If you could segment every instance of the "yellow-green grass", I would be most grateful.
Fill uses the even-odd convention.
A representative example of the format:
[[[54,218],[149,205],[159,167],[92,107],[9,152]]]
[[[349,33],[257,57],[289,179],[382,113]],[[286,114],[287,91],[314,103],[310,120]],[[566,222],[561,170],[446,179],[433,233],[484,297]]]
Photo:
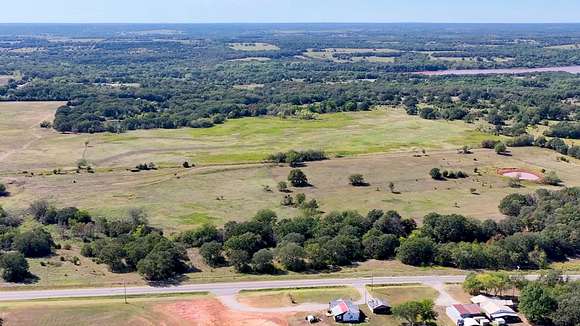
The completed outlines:
[[[420,221],[423,216],[431,212],[462,214],[481,219],[503,219],[497,207],[502,198],[513,192],[528,193],[545,186],[525,181],[523,189],[508,188],[508,179],[497,175],[497,168],[515,167],[539,172],[543,169],[556,171],[567,186],[580,186],[577,159],[568,163],[557,160],[559,154],[550,150],[535,148],[513,148],[511,156],[501,156],[490,150],[478,150],[472,155],[457,154],[454,150],[448,151],[426,152],[428,156],[416,157],[411,153],[396,153],[343,158],[309,163],[303,170],[314,187],[292,189],[293,195],[304,192],[307,197],[317,199],[323,212],[355,209],[364,214],[370,209],[397,210],[405,217],[411,217]],[[0,198],[0,204],[9,209],[23,209],[36,199],[47,199],[59,206],[76,206],[88,210],[94,214],[115,217],[123,216],[130,208],[141,207],[147,212],[152,223],[163,228],[169,233],[191,228],[206,223],[221,225],[230,220],[246,220],[261,209],[273,209],[282,217],[292,217],[301,213],[298,209],[279,205],[283,195],[276,190],[278,182],[286,180],[290,168],[286,166],[251,164],[220,167],[216,166],[190,169],[167,169],[137,173],[122,171],[59,175],[12,176],[3,178],[12,196]],[[463,170],[472,176],[466,179],[435,181],[430,178],[429,171],[434,167],[456,171]],[[348,184],[348,175],[361,173],[369,183],[370,187],[353,187]],[[395,186],[395,193],[391,193],[388,186],[391,181]],[[481,176],[472,172],[477,168]],[[273,191],[264,191],[265,185]]]
[[[371,56],[367,57],[357,56],[355,54],[364,53],[372,53],[376,54],[385,53],[394,53],[400,51],[393,49],[388,49],[384,48],[382,49],[360,48],[327,48],[327,49],[316,51],[318,50],[310,49],[308,51],[303,53],[303,56],[309,58],[313,59],[326,60],[331,60],[338,63],[347,62],[354,62],[361,61],[374,62],[389,63],[394,62],[394,58],[390,57]],[[336,54],[351,54],[355,55],[351,60],[345,60],[339,59],[334,56]]]
[[[51,326],[106,325],[117,326],[126,325],[161,325],[167,323],[171,325],[187,325],[186,320],[180,320],[164,313],[158,306],[199,298],[207,294],[188,294],[163,297],[148,296],[142,297],[130,297],[126,305],[122,297],[110,298],[84,298],[40,301],[14,302],[0,302],[0,316],[7,325],[36,325]]]
[[[105,287],[136,286],[141,286],[147,283],[136,273],[115,274],[110,272],[105,264],[97,264],[91,260],[81,256],[78,252],[78,246],[73,246],[73,251],[58,250],[56,255],[49,259],[29,259],[31,273],[40,279],[34,284],[20,285],[0,282],[0,291],[7,291],[29,289],[75,288]],[[189,250],[190,264],[200,271],[184,274],[183,284],[198,283],[232,282],[245,281],[282,280],[303,279],[338,278],[365,278],[384,276],[433,275],[456,275],[465,274],[465,272],[457,269],[441,267],[416,267],[405,265],[396,260],[382,261],[372,260],[344,267],[338,271],[331,272],[309,273],[305,274],[291,272],[279,275],[265,275],[243,274],[236,273],[231,267],[214,268],[207,266],[196,250]],[[79,256],[81,264],[77,266],[68,261],[64,262],[59,261],[61,256],[68,257]],[[42,266],[41,262],[45,263],[50,262],[46,266]],[[57,242],[61,243],[57,236]]]
[[[393,306],[399,305],[408,301],[429,299],[435,301],[439,293],[434,289],[432,287],[414,284],[409,285],[384,285],[367,286],[369,293],[374,297],[385,300]]]
[[[580,272],[580,259],[572,259],[572,260],[564,262],[560,262],[552,263],[550,267],[554,269],[560,270],[566,272]]]
[[[434,56],[430,55],[428,59],[435,61],[441,61],[462,62],[478,62],[478,58],[476,57],[448,57]],[[483,62],[489,62],[502,63],[512,61],[515,59],[513,58],[507,58],[495,57],[491,59],[492,60],[486,58],[482,58]]]
[[[316,303],[325,304],[331,301],[339,298],[356,300],[360,299],[360,294],[356,289],[349,287],[319,287],[315,288],[303,288],[289,289],[271,290],[249,291],[241,291],[237,298],[242,304],[254,307],[282,307],[308,303]]]
[[[364,325],[373,326],[399,326],[403,325],[403,320],[401,320],[392,315],[378,315],[371,313],[369,308],[365,305],[360,306],[362,312],[370,318]],[[455,326],[446,316],[443,308],[437,307],[434,309],[438,312],[438,317],[435,323],[440,326]],[[341,324],[334,323],[331,325],[339,325]]]
[[[50,131],[41,129],[39,125],[43,120],[47,120],[52,121],[56,109],[64,103],[62,102],[4,102],[0,104],[0,166],[5,167],[5,166],[15,164],[15,157],[22,154],[27,155],[34,142],[51,135]]]
[[[462,284],[445,284],[445,291],[450,294],[452,298],[459,302],[464,303],[469,303],[472,296],[463,289]]]
[[[230,44],[230,48],[240,51],[276,51],[281,49],[277,46],[273,44],[259,42],[255,42],[253,43],[232,43]]]
[[[3,160],[0,166],[0,174],[17,171],[74,167],[83,156],[99,168],[115,167],[127,168],[143,162],[154,162],[162,166],[170,165],[178,166],[185,160],[203,164],[223,164],[251,162],[259,162],[272,152],[305,148],[326,150],[329,154],[349,155],[417,149],[449,149],[466,144],[475,145],[489,136],[475,130],[474,126],[462,122],[432,121],[406,115],[403,110],[392,108],[365,112],[326,114],[315,120],[282,119],[273,117],[264,117],[229,120],[225,124],[206,129],[141,130],[118,134],[103,133],[91,135],[87,134],[61,134],[51,130],[42,130],[37,126],[40,121],[51,117],[60,103],[41,104],[36,108],[27,103],[0,103],[0,120],[1,128],[0,152],[11,151],[10,158]]]
[[[370,56],[366,57],[352,57],[352,61],[355,62],[363,61],[377,63],[391,63],[395,62],[395,58],[393,57],[385,57],[373,56]]]
[[[228,62],[264,62],[271,61],[271,58],[263,57],[248,57],[244,58],[228,60]]]
[[[236,89],[249,90],[253,90],[257,89],[262,88],[266,85],[262,84],[256,84],[254,83],[252,84],[234,85],[233,88]]]
[[[431,287],[413,284],[408,285],[400,285],[384,286],[378,285],[373,287],[369,286],[367,288],[369,292],[372,296],[385,300],[394,306],[410,301],[428,299],[435,300],[438,295],[437,291]],[[362,310],[369,319],[368,325],[373,325],[399,326],[403,322],[392,315],[376,315],[370,312],[367,306],[365,305],[361,306]],[[444,315],[440,314],[436,324],[441,325],[447,325],[447,321]]]

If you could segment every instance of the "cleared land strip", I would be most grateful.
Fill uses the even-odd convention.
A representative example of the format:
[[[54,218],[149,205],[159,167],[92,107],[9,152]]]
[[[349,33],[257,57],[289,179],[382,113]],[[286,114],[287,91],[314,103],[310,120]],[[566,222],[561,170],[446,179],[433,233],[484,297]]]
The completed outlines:
[[[147,286],[126,288],[126,295],[133,295],[164,294],[175,293],[208,292],[221,296],[225,296],[237,293],[242,290],[255,290],[312,287],[347,286],[358,288],[371,284],[398,284],[421,283],[429,284],[442,283],[458,283],[464,281],[465,275],[453,276],[424,276],[402,277],[385,277],[346,279],[324,279],[302,280],[274,281],[241,282],[229,283],[196,284],[159,287]],[[19,291],[10,291],[0,292],[0,301],[10,301],[44,299],[116,296],[121,296],[125,294],[125,290],[122,286],[112,288],[74,289],[63,290]],[[580,275],[569,275],[570,280],[580,280]],[[528,275],[527,279],[536,279],[538,275]]]

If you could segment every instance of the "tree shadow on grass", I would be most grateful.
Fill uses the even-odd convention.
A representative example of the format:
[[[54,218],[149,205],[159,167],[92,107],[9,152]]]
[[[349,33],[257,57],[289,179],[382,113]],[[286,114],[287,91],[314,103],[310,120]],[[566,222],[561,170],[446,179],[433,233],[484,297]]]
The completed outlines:
[[[183,274],[180,274],[170,279],[159,281],[148,281],[148,285],[152,286],[153,287],[166,287],[177,286],[182,284],[190,279],[187,275]]]

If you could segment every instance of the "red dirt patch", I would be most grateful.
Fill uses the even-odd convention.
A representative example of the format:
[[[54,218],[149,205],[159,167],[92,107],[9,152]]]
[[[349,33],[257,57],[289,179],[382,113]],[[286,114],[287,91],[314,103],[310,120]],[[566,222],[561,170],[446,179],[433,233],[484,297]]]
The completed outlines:
[[[496,170],[499,175],[500,175],[512,178],[516,178],[516,177],[522,180],[533,181],[541,181],[543,177],[539,174],[528,170],[517,168],[500,168]]]
[[[155,310],[178,319],[189,322],[190,325],[209,326],[233,325],[248,326],[287,326],[290,314],[271,314],[249,313],[234,311],[229,309],[216,299],[195,299],[188,301],[182,301],[169,304],[161,304],[155,307]]]

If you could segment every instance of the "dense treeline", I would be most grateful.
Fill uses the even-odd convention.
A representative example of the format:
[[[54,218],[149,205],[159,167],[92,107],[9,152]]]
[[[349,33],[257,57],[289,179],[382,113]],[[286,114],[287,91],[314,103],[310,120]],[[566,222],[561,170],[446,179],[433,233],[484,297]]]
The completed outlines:
[[[394,211],[385,212],[378,210],[371,211],[365,216],[353,211],[336,212],[321,216],[309,214],[295,219],[279,219],[272,211],[260,211],[250,222],[228,222],[222,230],[208,225],[199,229],[182,233],[177,239],[190,247],[201,247],[201,253],[210,265],[232,264],[240,271],[258,270],[250,263],[256,254],[270,257],[268,263],[271,268],[276,260],[286,269],[300,271],[308,268],[319,269],[348,265],[352,262],[371,258],[378,259],[387,259],[395,256],[405,264],[453,266],[464,269],[488,268],[492,269],[543,268],[551,261],[574,257],[580,250],[578,235],[580,224],[576,213],[580,207],[580,188],[571,188],[558,191],[539,190],[535,195],[511,195],[502,200],[499,208],[508,218],[499,222],[491,220],[479,221],[459,215],[442,215],[434,213],[425,216],[423,227],[417,228],[413,220],[403,218]]]
[[[29,212],[41,225],[56,225],[62,239],[78,239],[84,242],[81,254],[108,265],[112,272],[120,273],[137,271],[148,281],[162,281],[174,278],[191,269],[186,249],[196,247],[206,263],[212,266],[233,266],[238,272],[275,273],[282,271],[326,270],[369,259],[398,259],[407,264],[421,266],[431,265],[450,266],[465,269],[530,269],[545,268],[549,262],[563,260],[580,254],[580,220],[577,213],[580,209],[580,188],[566,188],[559,191],[538,190],[534,195],[512,194],[502,200],[498,208],[507,218],[498,222],[491,220],[480,221],[459,215],[444,215],[432,213],[424,217],[422,226],[418,227],[414,220],[404,218],[394,211],[371,210],[365,216],[355,211],[332,212],[322,216],[315,201],[307,201],[303,195],[299,202],[301,215],[292,219],[278,217],[272,210],[261,210],[247,222],[228,222],[221,229],[208,224],[167,239],[161,230],[151,227],[142,211],[132,209],[126,218],[111,220],[101,217],[94,218],[86,212],[73,207],[58,209],[44,201],[36,201],[30,207]],[[29,277],[26,257],[43,257],[51,255],[58,246],[51,235],[42,228],[25,231],[19,228],[22,221],[0,209],[0,251],[4,252],[0,259],[7,280],[20,281]]]

